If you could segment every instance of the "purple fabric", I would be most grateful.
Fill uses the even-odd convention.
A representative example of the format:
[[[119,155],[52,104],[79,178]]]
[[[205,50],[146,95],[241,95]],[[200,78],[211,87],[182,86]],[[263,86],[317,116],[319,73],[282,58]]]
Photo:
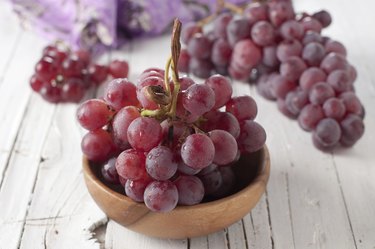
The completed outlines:
[[[169,31],[175,17],[179,17],[183,23],[203,18],[215,11],[216,5],[216,0],[32,0],[10,0],[15,11],[24,25],[31,28],[51,41],[60,40],[67,42],[73,49],[82,48],[91,50],[94,54],[99,53],[105,49],[111,47],[116,47],[129,39],[144,36],[151,36],[160,34]],[[242,4],[250,1],[247,0],[230,0],[229,2],[236,4]]]

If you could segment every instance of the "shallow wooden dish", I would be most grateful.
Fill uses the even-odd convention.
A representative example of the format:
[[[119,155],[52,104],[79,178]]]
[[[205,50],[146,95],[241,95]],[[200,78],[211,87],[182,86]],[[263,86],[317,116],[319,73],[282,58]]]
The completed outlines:
[[[151,211],[142,203],[136,203],[121,193],[113,187],[108,186],[101,180],[98,167],[90,165],[87,159],[83,158],[83,169],[85,181],[88,189],[92,197],[98,205],[107,215],[111,219],[131,230],[150,236],[164,238],[177,239],[200,236],[206,235],[220,230],[236,222],[246,215],[256,204],[265,191],[270,172],[270,162],[268,150],[265,147],[259,151],[241,158],[239,162],[233,168],[238,180],[233,194],[221,199],[210,201],[192,206],[179,206],[172,211],[167,213],[156,213]]]

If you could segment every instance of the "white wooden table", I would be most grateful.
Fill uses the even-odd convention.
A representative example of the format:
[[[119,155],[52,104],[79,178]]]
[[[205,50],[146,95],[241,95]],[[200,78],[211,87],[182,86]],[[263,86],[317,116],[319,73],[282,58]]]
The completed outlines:
[[[343,42],[348,48],[350,61],[357,68],[359,76],[356,85],[357,92],[366,107],[366,134],[354,148],[329,154],[320,152],[313,147],[310,134],[301,130],[296,122],[286,119],[277,109],[276,105],[260,97],[254,89],[244,84],[235,84],[235,93],[240,94],[250,94],[255,97],[259,105],[259,122],[266,128],[272,163],[272,172],[266,193],[251,213],[229,228],[206,237],[183,240],[159,240],[134,233],[108,220],[91,199],[84,185],[81,168],[80,140],[83,133],[75,120],[76,105],[49,105],[29,89],[28,80],[46,42],[34,34],[21,30],[7,2],[0,1],[0,249],[26,248],[33,249],[43,248],[82,249],[86,248],[141,249],[147,248],[174,249],[243,249],[247,248],[266,249],[318,248],[339,249],[353,248],[375,249],[375,31],[375,3],[370,0],[355,1],[327,0],[299,0],[294,2],[297,10],[315,11],[325,7],[333,14],[334,24],[324,33]],[[131,80],[148,66],[163,66],[169,53],[169,37],[162,37],[130,44],[121,51],[115,52],[109,56],[127,59],[131,66]]]

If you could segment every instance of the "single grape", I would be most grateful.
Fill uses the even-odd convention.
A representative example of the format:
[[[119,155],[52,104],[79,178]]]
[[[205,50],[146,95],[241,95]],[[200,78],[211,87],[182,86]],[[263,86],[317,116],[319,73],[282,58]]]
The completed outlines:
[[[302,53],[302,57],[309,66],[319,66],[321,62],[325,56],[326,52],[324,46],[319,43],[315,42],[311,42],[304,46]]]
[[[277,75],[277,76],[271,78],[270,81],[270,90],[272,93],[272,95],[278,97],[276,98],[280,98],[285,99],[286,95],[291,91],[296,88],[296,83],[287,79],[285,76],[281,75]]]
[[[315,129],[314,134],[315,135],[317,140],[325,147],[330,147],[335,145],[339,142],[341,135],[341,131],[340,126],[337,122],[337,121],[331,118],[325,118],[321,120],[320,120]]]
[[[355,114],[358,115],[362,115],[363,109],[362,105],[360,101],[356,95],[352,92],[343,92],[339,97],[343,102],[345,106],[347,113]]]
[[[279,27],[282,23],[286,21],[294,18],[295,14],[293,8],[292,3],[288,1],[282,1],[278,2],[274,2],[270,7],[269,12],[269,17],[271,22],[274,26]]]
[[[34,74],[30,79],[29,84],[30,82],[30,85],[33,90],[33,91],[38,92],[39,92],[42,87],[43,87],[44,83],[43,81],[39,79],[37,75]]]
[[[307,130],[305,131],[310,131],[314,129],[319,121],[324,118],[324,113],[322,108],[320,105],[308,104],[301,111],[298,117],[298,122],[302,129]]]
[[[221,198],[226,196],[229,194],[230,194],[234,187],[236,180],[235,174],[234,173],[231,167],[221,167],[218,169],[222,177],[222,184],[220,188],[215,192],[212,195],[218,198]]]
[[[205,192],[204,187],[202,182],[198,177],[194,176],[181,176],[174,182],[177,188],[178,192],[179,200],[178,198],[178,203],[182,205],[193,205],[197,204],[201,202],[204,196]]]
[[[184,122],[189,123],[193,123],[198,120],[199,116],[190,112],[187,110],[186,109],[183,104],[184,102],[184,96],[183,94],[179,94],[177,99],[176,112],[176,116]]]
[[[200,59],[206,59],[210,58],[211,53],[212,43],[208,38],[201,33],[197,33],[192,37],[187,45],[187,50],[190,56],[193,57]]]
[[[296,40],[285,40],[278,44],[276,54],[278,59],[282,62],[286,60],[288,58],[294,56],[300,56],[302,52],[302,46],[300,42]]]
[[[301,77],[299,82],[302,89],[308,91],[313,87],[313,85],[317,84],[317,83],[326,81],[327,76],[326,75],[322,69],[315,67],[310,67],[302,73]]]
[[[341,70],[335,70],[333,71],[328,75],[327,82],[334,90],[338,93],[349,91],[351,87],[353,82],[352,82],[349,74],[348,71],[340,69]]]
[[[146,169],[148,173],[153,179],[157,180],[161,180],[161,181],[170,179],[177,171],[177,163],[174,158],[173,152],[168,147],[162,146],[157,146],[150,151],[147,155],[146,164]]]
[[[292,119],[294,119],[298,116],[296,114],[292,113],[289,109],[287,105],[286,100],[279,98],[277,100],[277,106],[280,112],[284,114],[286,116]]]
[[[279,70],[281,75],[285,77],[289,80],[294,82],[298,80],[302,74],[307,68],[306,64],[305,63],[301,58],[296,56],[293,56],[286,59],[286,60],[281,63],[280,68]]]
[[[97,99],[91,99],[82,103],[77,110],[77,118],[81,126],[86,129],[92,131],[101,128],[106,125],[111,119],[113,115],[113,112],[103,100]]]
[[[128,128],[132,121],[141,116],[137,108],[133,106],[127,106],[118,111],[113,120],[112,123],[113,134],[114,140],[116,144],[119,148],[126,148],[128,145],[128,140],[127,136]]]
[[[347,71],[349,66],[345,56],[342,55],[337,53],[329,53],[329,54],[325,56],[325,57],[321,63],[320,67],[328,74],[335,70],[342,69]]]
[[[91,60],[91,55],[89,51],[84,49],[80,49],[76,51],[75,50],[74,55],[77,56],[79,60],[83,61],[86,66],[90,64]]]
[[[56,86],[45,84],[40,90],[39,92],[43,99],[51,103],[59,103],[62,99],[62,90],[60,86]]]
[[[62,89],[61,96],[64,101],[77,103],[83,98],[85,94],[85,90],[83,81],[80,79],[74,78],[72,78],[68,80],[67,81],[63,86]]]
[[[324,28],[328,27],[331,24],[332,20],[331,15],[326,10],[322,10],[313,14],[313,17],[320,22],[323,27]]]
[[[341,43],[337,41],[332,40],[328,40],[325,44],[325,47],[326,53],[330,53],[333,52],[345,56],[347,55],[347,51],[344,45]]]
[[[345,119],[340,122],[340,124],[342,131],[342,136],[340,140],[341,144],[346,147],[350,147],[354,145],[362,136],[364,132],[364,124],[362,119],[358,116],[353,114],[350,114],[345,117]]]
[[[260,95],[269,100],[276,100],[276,97],[271,89],[272,87],[271,82],[273,78],[279,75],[278,73],[272,73],[268,75],[262,75],[258,80],[256,85],[257,91]]]
[[[114,109],[117,110],[117,111],[126,106],[137,106],[138,102],[136,93],[136,89],[135,85],[130,82],[125,78],[121,79],[116,79],[111,81],[108,85],[105,91],[104,96],[105,101]]]
[[[145,86],[150,85],[152,85],[153,84],[145,80],[149,78],[155,77],[162,80],[163,82],[164,78],[164,70],[156,68],[151,68],[150,70],[146,69],[144,73],[143,71],[139,76],[137,80],[137,88],[138,90]],[[142,82],[145,81],[147,82]]]
[[[238,143],[238,148],[242,151],[240,152],[248,153],[252,153],[259,150],[260,149],[264,146],[266,139],[266,135],[265,131],[263,127],[257,123],[251,120],[246,120],[241,124],[241,128],[240,135],[237,141]]]
[[[348,71],[351,82],[355,83],[353,82],[356,80],[357,76],[357,72],[355,68],[353,67],[355,66],[349,65]]]
[[[213,109],[217,109],[223,106],[229,101],[231,97],[233,92],[231,83],[229,79],[225,77],[218,74],[211,76],[205,81],[205,84],[209,86],[213,91],[215,96],[215,103],[213,107]]]
[[[243,39],[251,38],[250,37],[250,33],[251,29],[249,24],[246,18],[235,18],[230,21],[227,26],[227,37],[229,44],[233,47],[238,42]]]
[[[137,91],[136,92],[137,99],[141,105],[144,109],[153,110],[159,109],[159,108],[158,104],[153,101],[153,100],[149,98],[148,91],[148,87],[143,87],[141,90]]]
[[[210,165],[213,161],[215,153],[215,148],[213,143],[209,137],[203,134],[194,134],[188,136],[184,142],[181,147],[181,156],[185,164],[190,167],[194,169],[202,169]]]
[[[225,165],[231,163],[236,157],[238,149],[237,148],[237,143],[234,137],[229,133],[225,131],[221,130],[213,130],[208,133],[208,134],[212,141],[214,145],[215,149],[215,154],[213,162],[218,165]]]
[[[152,179],[148,177],[137,180],[127,180],[124,186],[125,188],[125,192],[128,197],[137,202],[143,202],[144,200],[144,193],[146,188],[152,181]]]
[[[62,73],[65,78],[69,78],[74,77],[80,78],[82,76],[82,72],[86,67],[85,63],[82,61],[76,56],[70,56],[64,60],[62,67],[63,72]]]
[[[312,104],[321,105],[327,100],[335,96],[335,93],[332,87],[328,84],[324,82],[320,82],[320,83],[315,84],[311,89],[309,93],[309,99]]]
[[[301,20],[301,24],[304,29],[305,32],[310,31],[308,30],[314,31],[318,33],[320,33],[323,28],[322,24],[317,20],[314,18],[310,17],[306,17]]]
[[[122,177],[131,180],[138,180],[146,177],[147,175],[145,167],[145,163],[146,159],[145,155],[142,151],[138,151],[134,149],[129,149],[124,151],[117,157],[116,161],[116,165],[117,173]]]
[[[215,103],[215,93],[208,85],[200,84],[194,84],[187,89],[183,96],[183,104],[184,108],[194,115],[199,116],[209,111],[214,107]]]
[[[256,116],[258,111],[257,109],[257,105],[255,101],[252,97],[248,96],[242,96],[238,97],[235,97],[230,100],[226,105],[226,111],[232,113],[240,122],[249,119],[254,120]]]
[[[157,212],[168,212],[172,210],[176,207],[179,198],[178,193],[177,187],[173,183],[169,181],[152,181],[146,188],[144,192],[144,201],[146,206],[151,210]]]
[[[113,143],[111,136],[109,133],[101,129],[96,130],[88,132],[82,139],[81,145],[82,151],[89,160],[97,162],[102,162],[108,160],[111,155],[112,150],[114,146]]]
[[[125,78],[128,76],[129,70],[129,66],[127,62],[125,61],[119,60],[115,60],[111,62],[108,67],[109,70],[109,74],[111,74],[113,78]]]
[[[238,41],[234,47],[232,55],[232,63],[234,63],[238,65],[240,65],[245,69],[250,69],[257,65],[261,60],[262,58],[261,50],[249,39]]]
[[[332,118],[337,120],[341,120],[344,116],[346,112],[346,108],[344,103],[341,99],[335,98],[331,98],[327,100],[326,100],[323,105],[323,110],[326,117]]]
[[[298,115],[301,111],[308,103],[309,101],[307,92],[301,89],[297,89],[293,91],[288,93],[285,99],[285,103],[286,107],[289,111],[291,113],[294,115]]]
[[[182,72],[187,73],[189,72],[189,68],[190,56],[187,50],[186,49],[182,49],[180,55],[178,62],[178,71]]]
[[[205,131],[209,131],[217,129],[226,131],[230,133],[234,138],[238,138],[240,131],[240,127],[239,122],[236,117],[232,114],[228,112],[224,112],[216,111],[216,110],[206,114],[205,117],[207,120],[202,126],[202,127]]]
[[[263,53],[262,62],[263,64],[269,67],[275,67],[279,65],[280,63],[280,61],[278,59],[276,54],[277,48],[276,46],[267,46],[263,48]]]
[[[213,23],[213,30],[215,37],[219,39],[220,38],[226,39],[227,37],[227,35],[226,30],[229,23],[232,20],[233,16],[231,13],[221,13],[220,15],[216,17]]]
[[[215,170],[209,173],[203,175],[199,175],[199,177],[203,184],[204,185],[205,195],[210,195],[218,191],[221,186],[223,182],[223,180],[219,170],[217,169],[215,169]]]
[[[212,48],[211,57],[212,62],[217,66],[227,66],[230,62],[232,53],[232,49],[228,42],[224,39],[219,39],[215,41]]]
[[[190,60],[189,67],[189,71],[194,75],[200,78],[207,78],[211,75],[211,71],[212,71],[214,67],[211,61],[209,60],[204,60],[195,58],[191,58]]]
[[[138,78],[137,91],[139,91],[145,87],[148,86],[164,86],[164,77],[158,73],[154,72],[145,72],[147,73],[143,73],[139,79]],[[154,74],[151,76],[143,77],[149,74]],[[153,75],[156,74],[158,75]]]
[[[304,30],[301,24],[298,22],[294,20],[288,20],[281,25],[280,29],[280,33],[283,38],[287,40],[295,40],[293,39],[301,40],[304,34]]]
[[[306,32],[302,40],[302,44],[305,45],[312,42],[317,42],[323,44],[323,40],[322,36],[318,33],[310,30]]]
[[[248,5],[244,11],[243,15],[248,21],[250,25],[252,25],[259,21],[264,20],[268,20],[268,6],[265,4],[264,4],[257,2],[253,2],[249,4]]]
[[[102,166],[101,171],[103,178],[109,183],[114,184],[118,184],[120,183],[119,178],[119,176],[116,170],[115,164],[116,162],[116,158],[111,158],[107,163]]]
[[[97,85],[105,81],[108,76],[108,67],[106,66],[95,64],[93,65],[91,65],[88,70],[90,75],[90,79]]]
[[[57,75],[58,69],[57,65],[53,62],[52,58],[47,57],[43,57],[36,65],[35,68],[35,72],[38,78],[43,81],[49,81]]]
[[[202,33],[202,27],[193,22],[188,22],[190,23],[186,23],[182,28],[181,33],[181,40],[184,44],[188,44],[193,36],[198,33]]]
[[[263,46],[268,46],[273,44],[275,40],[275,31],[273,27],[269,22],[265,21],[260,21],[256,23],[252,26],[251,33],[251,37],[254,42],[258,45]]]
[[[183,76],[179,78],[180,86],[180,90],[183,91],[190,87],[190,86],[195,84],[194,80],[187,76]]]
[[[128,140],[131,146],[135,149],[143,151],[149,151],[160,143],[162,139],[162,129],[158,121],[152,118],[144,117],[138,117],[129,124],[128,131],[128,135],[127,133]]]

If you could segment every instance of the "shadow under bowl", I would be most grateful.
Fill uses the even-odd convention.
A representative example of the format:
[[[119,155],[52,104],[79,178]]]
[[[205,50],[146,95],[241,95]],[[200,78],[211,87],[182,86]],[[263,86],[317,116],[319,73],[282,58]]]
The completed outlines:
[[[192,206],[178,206],[170,212],[164,213],[151,212],[143,203],[138,203],[132,200],[123,194],[115,187],[105,184],[100,174],[100,167],[90,163],[86,158],[83,158],[83,171],[86,185],[90,194],[99,207],[103,210],[109,218],[127,228],[139,233],[154,237],[173,239],[178,239],[202,236],[224,229],[242,218],[256,205],[266,188],[270,173],[270,159],[268,150],[266,146],[255,153],[243,155],[237,163],[232,168],[236,176],[236,184],[232,194],[224,198],[208,201]]]

